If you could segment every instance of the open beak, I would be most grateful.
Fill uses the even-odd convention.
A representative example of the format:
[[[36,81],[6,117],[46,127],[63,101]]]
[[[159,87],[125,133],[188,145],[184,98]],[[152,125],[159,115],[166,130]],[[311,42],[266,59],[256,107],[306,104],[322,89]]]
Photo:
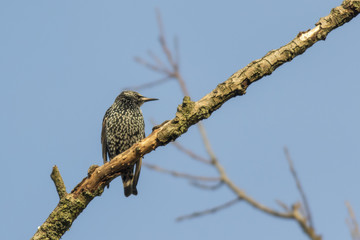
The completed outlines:
[[[158,100],[160,99],[155,98],[151,98],[143,97],[140,99],[144,102],[153,101]]]

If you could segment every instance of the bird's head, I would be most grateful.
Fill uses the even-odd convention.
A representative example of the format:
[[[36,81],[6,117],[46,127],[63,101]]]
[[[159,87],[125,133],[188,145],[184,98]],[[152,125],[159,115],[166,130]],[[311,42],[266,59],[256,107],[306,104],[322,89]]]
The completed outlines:
[[[145,102],[157,100],[159,99],[153,98],[149,98],[145,97],[138,93],[134,91],[130,91],[126,90],[128,91],[124,91],[116,98],[115,102],[122,101],[127,101],[132,102],[140,106]]]

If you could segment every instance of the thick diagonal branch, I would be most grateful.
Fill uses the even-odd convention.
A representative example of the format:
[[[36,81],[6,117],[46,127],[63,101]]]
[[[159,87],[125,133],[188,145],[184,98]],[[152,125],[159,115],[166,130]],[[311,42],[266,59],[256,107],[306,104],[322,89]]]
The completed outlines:
[[[39,227],[32,239],[58,239],[71,227],[72,223],[94,197],[101,195],[105,186],[113,179],[121,174],[121,173],[129,164],[133,164],[142,156],[152,151],[158,147],[163,146],[179,137],[187,131],[189,127],[208,117],[228,100],[234,97],[244,94],[249,85],[263,77],[270,74],[277,68],[286,62],[290,61],[295,57],[303,53],[319,40],[324,40],[329,32],[349,21],[359,13],[360,7],[360,0],[345,0],[342,5],[333,9],[329,15],[320,19],[315,28],[306,32],[301,33],[286,45],[276,50],[271,51],[262,58],[252,62],[242,69],[233,74],[229,79],[219,85],[212,91],[197,102],[191,101],[189,97],[184,97],[182,104],[178,108],[175,118],[153,131],[149,136],[133,146],[125,152],[119,155],[109,162],[95,169],[89,176],[85,178],[73,189],[71,193],[63,197],[43,225]]]

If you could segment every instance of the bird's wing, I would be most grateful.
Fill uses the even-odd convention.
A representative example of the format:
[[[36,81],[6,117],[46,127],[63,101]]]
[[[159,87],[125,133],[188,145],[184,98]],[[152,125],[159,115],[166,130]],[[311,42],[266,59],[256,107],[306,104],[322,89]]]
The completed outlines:
[[[135,196],[137,193],[137,192],[136,188],[140,174],[142,163],[142,158],[140,158],[135,164],[135,171],[134,176],[132,181],[133,193]],[[142,138],[145,138],[145,132],[143,132],[143,134]]]
[[[103,119],[101,135],[102,152],[103,162],[106,163],[107,161],[107,148],[106,131],[106,127],[105,127],[107,119],[107,115],[106,113]]]
[[[136,163],[135,172],[132,182],[132,186],[134,196],[135,195],[137,195],[137,190],[136,188],[140,174],[142,162],[142,158],[140,158]]]

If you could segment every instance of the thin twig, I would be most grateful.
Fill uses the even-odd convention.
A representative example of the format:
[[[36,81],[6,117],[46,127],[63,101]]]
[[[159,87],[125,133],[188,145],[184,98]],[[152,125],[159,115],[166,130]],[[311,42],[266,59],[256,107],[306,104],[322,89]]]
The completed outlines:
[[[195,212],[191,214],[181,216],[176,218],[176,221],[181,221],[197,217],[203,216],[205,215],[214,213],[218,211],[229,207],[240,201],[242,199],[236,198],[230,201],[215,207],[201,211]]]
[[[228,186],[230,190],[240,198],[244,200],[247,203],[259,210],[274,216],[284,218],[292,218],[294,217],[292,212],[280,212],[270,208],[260,203],[248,195],[242,190],[235,185],[229,178],[226,173],[224,168],[223,167],[219,162],[220,161],[215,160],[213,163],[216,168],[218,171],[223,182]]]
[[[187,88],[184,80],[179,71],[179,64],[178,60],[174,61],[172,55],[172,54],[168,47],[163,28],[163,25],[161,15],[159,11],[157,11],[157,18],[159,30],[159,37],[161,46],[164,53],[168,60],[168,61],[172,68],[171,72],[172,73],[168,75],[171,76],[177,80],[181,87],[182,91],[185,96],[190,96],[189,92]],[[175,52],[179,51],[178,50],[178,46],[177,41],[176,39]],[[176,60],[178,57],[178,52],[175,57]],[[200,124],[202,123],[198,123],[198,125]]]
[[[304,204],[304,209],[306,217],[309,223],[309,226],[313,228],[314,228],[314,226],[313,222],[309,205],[307,199],[306,195],[303,189],[300,181],[297,175],[297,173],[294,167],[294,165],[290,155],[287,147],[285,145],[284,150],[284,152],[289,165],[290,170],[293,177],[296,183],[297,188],[301,196],[302,201]]]
[[[183,173],[175,171],[162,168],[158,166],[147,163],[143,163],[143,166],[159,172],[166,173],[176,177],[186,178],[187,179],[201,181],[220,181],[220,178],[216,177],[212,177],[198,176],[185,173]]]
[[[178,39],[176,35],[174,38],[174,47],[175,57],[175,61],[176,71],[180,71],[179,68],[180,70],[180,65],[179,67],[180,62],[179,47]]]
[[[202,123],[200,121],[197,125],[198,128],[200,132],[205,148],[210,158],[212,163],[215,161],[219,161],[218,160],[211,146],[209,139],[208,139],[206,131]]]
[[[220,180],[217,184],[213,185],[210,185],[204,184],[194,181],[190,183],[192,184],[191,185],[195,187],[207,190],[214,190],[218,189],[222,186],[225,184],[221,181]]]
[[[146,83],[141,85],[124,88],[126,89],[130,89],[138,91],[139,90],[143,89],[147,89],[161,84],[167,82],[172,79],[168,77],[163,77],[165,78],[162,78],[158,80]]]
[[[163,50],[166,56],[169,63],[172,67],[174,69],[176,69],[176,62],[174,62],[171,52],[167,45],[165,38],[164,30],[163,27],[163,23],[161,18],[160,11],[157,9],[156,11],[157,19],[159,30],[159,40]]]
[[[208,164],[212,163],[209,160],[202,157],[198,155],[192,151],[186,148],[179,143],[175,141],[176,142],[172,142],[175,147],[189,156],[194,159],[200,161],[204,163]]]
[[[352,240],[360,240],[360,234],[358,222],[357,222],[355,214],[350,203],[346,201],[345,203],[348,209],[349,216],[350,217],[346,219],[346,222],[349,228],[352,238]]]
[[[288,212],[291,211],[289,207],[283,202],[279,200],[276,200],[277,204],[283,208],[284,210]]]
[[[163,73],[167,71],[167,69],[162,67],[162,66],[152,64],[143,59],[139,57],[135,57],[134,60],[138,63],[142,65],[143,65],[151,70],[155,71],[156,72]]]
[[[164,69],[164,73],[170,73],[170,71],[157,55],[155,55],[152,51],[148,51],[148,55],[153,59],[157,66],[158,66],[162,69]]]

